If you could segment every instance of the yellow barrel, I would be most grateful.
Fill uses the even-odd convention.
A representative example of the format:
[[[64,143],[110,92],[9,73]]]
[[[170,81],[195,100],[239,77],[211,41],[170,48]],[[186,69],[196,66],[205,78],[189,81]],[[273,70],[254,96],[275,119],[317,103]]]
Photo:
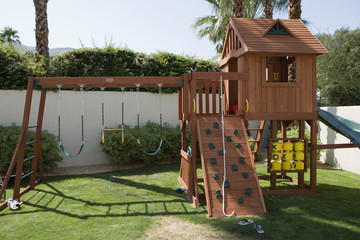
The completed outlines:
[[[304,143],[299,141],[300,142],[296,142],[294,145],[295,151],[304,151]]]
[[[304,162],[302,161],[296,161],[294,162],[295,166],[295,169],[298,170],[304,170]]]
[[[280,171],[281,169],[281,162],[279,161],[276,161],[272,162],[272,170],[276,171]]]
[[[284,151],[292,151],[294,146],[294,144],[290,142],[285,142],[283,145],[283,146]]]
[[[281,157],[281,153],[279,152],[272,152],[272,158],[270,159],[277,161],[277,160],[281,160],[280,155]]]
[[[296,160],[300,161],[298,160],[304,160],[304,152],[295,152],[295,160]]]
[[[283,161],[282,164],[282,169],[285,170],[294,170],[294,167],[293,162],[285,161]]]
[[[293,160],[293,153],[288,151],[284,152],[283,155],[282,160],[285,161],[289,161]]]
[[[277,142],[273,142],[272,145],[272,151],[275,152],[280,152],[281,150],[281,143]]]

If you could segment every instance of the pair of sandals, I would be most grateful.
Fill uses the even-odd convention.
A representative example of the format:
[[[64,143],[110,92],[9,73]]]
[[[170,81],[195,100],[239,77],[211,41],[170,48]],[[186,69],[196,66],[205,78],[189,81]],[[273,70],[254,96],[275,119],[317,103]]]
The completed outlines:
[[[251,224],[255,221],[251,220],[242,219],[242,220],[238,222],[238,224],[243,226]],[[259,234],[263,234],[264,233],[264,229],[263,229],[262,225],[258,224],[254,224],[254,228],[256,229]]]

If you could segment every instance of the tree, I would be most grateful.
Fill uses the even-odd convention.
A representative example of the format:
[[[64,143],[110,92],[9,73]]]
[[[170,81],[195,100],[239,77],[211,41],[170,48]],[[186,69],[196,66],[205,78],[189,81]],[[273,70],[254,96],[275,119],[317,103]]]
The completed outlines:
[[[207,37],[216,45],[216,51],[219,53],[222,53],[223,43],[226,33],[226,28],[230,18],[234,16],[250,18],[259,18],[263,17],[263,0],[205,0],[210,4],[213,10],[213,15],[197,18],[195,22],[192,27],[197,33],[200,38]],[[287,7],[287,0],[270,0],[273,2],[275,11],[284,11],[284,3]]]
[[[1,31],[0,36],[0,42],[3,43],[7,43],[11,44],[16,43],[21,44],[19,36],[17,35],[18,31],[13,29],[10,27],[5,27],[4,30]]]
[[[330,34],[321,34],[317,36],[319,40],[329,52],[329,53],[318,57],[317,64],[317,78],[319,98],[319,104],[324,105],[329,104],[334,106],[355,105],[360,105],[360,29],[350,30],[346,28],[341,28],[332,35]]]
[[[300,19],[301,17],[302,10],[301,9],[301,0],[289,0],[289,8],[288,15],[289,19]]]
[[[244,16],[244,1],[242,0],[234,0],[233,3],[233,16],[239,18],[245,17]]]
[[[47,60],[49,57],[48,36],[49,32],[48,28],[47,13],[47,6],[48,0],[32,0],[34,1],[36,16],[36,54],[38,62],[40,60],[40,56],[44,56]]]

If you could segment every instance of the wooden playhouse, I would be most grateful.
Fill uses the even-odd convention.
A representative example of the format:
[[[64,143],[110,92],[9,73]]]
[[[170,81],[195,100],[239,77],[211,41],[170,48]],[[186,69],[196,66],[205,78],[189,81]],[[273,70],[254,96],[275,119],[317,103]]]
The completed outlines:
[[[233,18],[229,22],[220,63],[220,67],[228,74],[235,74],[232,79],[224,77],[225,87],[225,135],[231,137],[242,144],[247,144],[240,150],[228,143],[226,148],[228,152],[226,171],[229,175],[226,179],[230,186],[227,191],[223,209],[223,199],[217,190],[221,190],[223,169],[215,164],[210,163],[212,158],[219,162],[215,149],[209,150],[209,144],[221,145],[221,136],[217,133],[213,135],[206,134],[206,130],[214,131],[212,124],[220,121],[220,113],[201,109],[202,102],[206,101],[205,106],[209,105],[209,93],[216,94],[208,87],[215,83],[204,82],[196,73],[190,73],[189,94],[184,87],[180,97],[182,103],[180,115],[183,125],[187,120],[190,127],[193,141],[196,139],[196,128],[198,133],[204,179],[196,178],[194,150],[196,146],[192,144],[192,157],[185,153],[187,145],[183,142],[182,160],[180,180],[189,191],[195,205],[198,204],[198,182],[204,182],[205,194],[209,217],[216,217],[225,216],[223,212],[230,213],[234,211],[236,215],[259,215],[267,213],[262,194],[316,194],[316,148],[317,120],[316,79],[316,57],[327,52],[320,42],[311,33],[300,20],[288,19],[284,20]],[[269,189],[261,190],[254,165],[254,159],[258,150],[264,125],[267,120],[271,123],[270,139],[266,139],[269,145],[268,162],[268,175],[259,177],[270,180]],[[300,135],[296,138],[287,138],[286,129],[294,121],[298,122]],[[296,184],[290,189],[285,189],[277,186],[278,179],[289,180]],[[259,128],[253,129],[246,129],[244,121],[260,120]],[[311,138],[309,142],[305,137],[305,121],[309,124]],[[257,135],[255,140],[249,141],[247,137],[250,131],[256,131]],[[310,172],[310,184],[306,185],[303,178],[306,172]],[[195,113],[191,107],[193,101],[197,101],[200,108]],[[231,131],[236,128],[241,134],[235,138]],[[277,139],[277,129],[281,129],[282,137]],[[289,177],[287,173],[296,173],[297,178]],[[245,158],[245,164],[239,163],[239,158]],[[255,145],[251,150],[249,145],[251,142]],[[214,174],[219,175],[219,179],[214,178]],[[309,159],[306,151],[310,151]],[[252,194],[248,194],[251,188]]]
[[[185,73],[183,77],[89,77],[83,78],[71,77],[65,78],[29,77],[25,103],[22,129],[20,137],[4,181],[0,189],[0,200],[4,194],[11,175],[16,165],[16,172],[13,199],[20,201],[21,196],[43,181],[41,133],[47,89],[62,87],[67,88],[84,87],[88,88],[103,87],[112,88],[133,87],[141,83],[143,87],[155,87],[159,86],[179,88],[178,97],[178,115],[181,122],[181,162],[179,179],[195,206],[199,206],[199,198],[205,197],[209,217],[223,217],[229,215],[241,216],[266,214],[266,209],[263,194],[316,194],[316,136],[317,132],[316,85],[316,56],[328,52],[309,31],[300,20],[285,20],[232,18],[229,23],[220,65],[224,72],[195,72]],[[268,175],[258,177],[254,162],[266,120],[271,121],[271,137],[267,140],[269,145],[268,164]],[[42,88],[36,125],[29,125],[33,89],[36,85]],[[294,121],[298,122],[300,135],[296,138],[286,138],[286,128]],[[292,181],[296,184],[289,190],[276,185],[279,178]],[[27,128],[36,128],[36,141],[26,142]],[[34,145],[34,155],[24,159],[25,145]],[[203,178],[197,178],[197,163],[198,149],[201,159]],[[259,128],[249,130],[246,126],[246,121],[260,120]],[[260,177],[270,180],[269,189],[261,190],[259,182]],[[310,125],[311,138],[309,143],[305,137],[305,121]],[[31,161],[31,170],[24,175],[24,161]],[[310,172],[310,184],[306,185],[303,178],[306,172]],[[249,131],[257,132],[256,140],[248,140]],[[22,179],[30,178],[29,187],[22,188]],[[191,136],[191,143],[187,142],[186,131],[188,125]],[[279,139],[275,133],[281,125],[282,135]],[[2,201],[0,205],[0,211],[7,206],[8,201]],[[297,178],[288,177],[287,173],[296,173]],[[199,193],[199,183],[203,183],[203,193]]]

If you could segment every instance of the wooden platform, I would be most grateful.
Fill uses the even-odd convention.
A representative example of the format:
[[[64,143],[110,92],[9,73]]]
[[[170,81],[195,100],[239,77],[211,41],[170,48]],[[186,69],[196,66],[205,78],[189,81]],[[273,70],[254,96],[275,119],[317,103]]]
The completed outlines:
[[[266,213],[266,209],[253,160],[245,128],[244,121],[241,117],[229,116],[224,116],[225,132],[226,166],[227,175],[225,179],[229,182],[230,188],[225,188],[225,194],[222,192],[222,188],[224,173],[224,161],[223,156],[219,156],[219,151],[223,149],[221,122],[221,117],[213,117],[206,116],[199,117],[197,123],[200,149],[207,206],[209,217],[225,217],[222,208],[223,196],[225,195],[225,210],[226,214],[230,214],[235,210],[235,216],[241,216],[262,215]],[[216,197],[216,190],[221,190],[222,197]],[[251,196],[246,194],[247,189],[251,189]],[[209,144],[212,143],[216,148],[210,149]],[[240,157],[243,157],[245,163],[240,163]],[[214,128],[214,123],[218,123],[219,128]],[[214,173],[218,175],[218,180],[213,177]],[[226,137],[231,137],[232,141],[228,142]],[[211,163],[214,157],[217,164]],[[237,129],[238,133],[234,134],[233,129]],[[242,144],[240,148],[235,145],[238,143]],[[242,198],[242,203],[237,202],[239,198]]]

